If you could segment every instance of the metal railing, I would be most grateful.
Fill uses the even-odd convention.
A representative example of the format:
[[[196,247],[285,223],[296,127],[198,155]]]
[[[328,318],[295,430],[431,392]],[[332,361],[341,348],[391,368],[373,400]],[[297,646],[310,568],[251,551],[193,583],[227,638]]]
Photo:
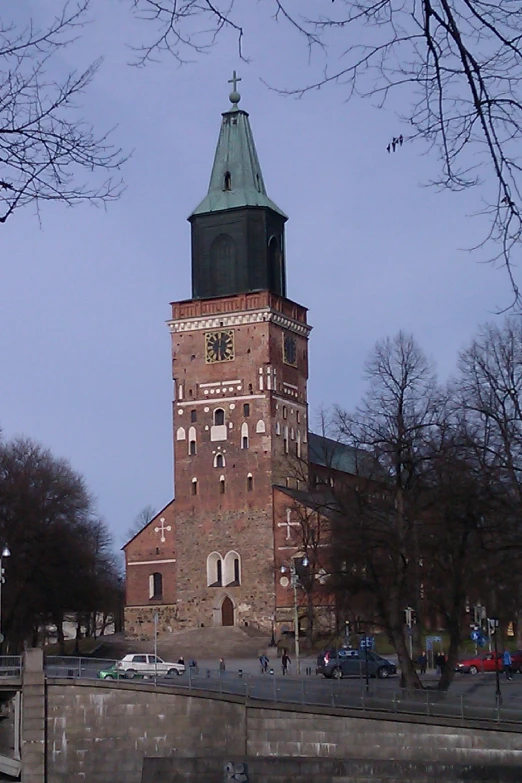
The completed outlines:
[[[14,677],[21,678],[22,662],[21,656],[7,656],[0,656],[0,678],[9,677]]]
[[[218,694],[235,695],[247,700],[265,701],[275,704],[295,704],[311,707],[325,707],[360,710],[364,713],[383,713],[393,715],[413,715],[434,718],[449,718],[459,720],[463,725],[472,720],[488,721],[497,724],[513,724],[513,728],[522,731],[522,707],[496,705],[493,689],[486,697],[469,699],[447,692],[425,689],[412,694],[398,688],[396,683],[372,681],[367,690],[364,681],[357,678],[338,680],[319,677],[286,677],[275,675],[253,675],[240,671],[222,671],[206,668],[188,667],[183,676],[156,676],[152,673],[147,674],[137,673],[129,680],[124,673],[108,671],[117,662],[93,658],[47,657],[45,663],[47,675],[51,677],[94,679],[121,679],[129,683],[147,682],[159,685],[180,687],[196,691],[206,690]]]

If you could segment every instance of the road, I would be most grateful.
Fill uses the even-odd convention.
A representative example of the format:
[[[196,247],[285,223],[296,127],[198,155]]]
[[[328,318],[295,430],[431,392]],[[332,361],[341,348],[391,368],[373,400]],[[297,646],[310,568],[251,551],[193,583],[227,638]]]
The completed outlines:
[[[423,677],[425,689],[416,694],[407,696],[400,687],[398,676],[386,680],[370,680],[367,688],[364,678],[347,678],[340,681],[304,674],[299,676],[294,673],[284,677],[279,673],[260,675],[258,662],[251,659],[226,661],[226,671],[216,670],[216,661],[200,661],[197,673],[191,670],[180,676],[158,677],[157,684],[231,694],[270,702],[304,704],[318,706],[341,707],[457,717],[461,719],[484,718],[496,720],[522,721],[522,675],[516,675],[511,682],[501,677],[502,708],[500,714],[497,710],[495,693],[496,685],[494,674],[456,675],[449,692],[444,694],[436,690],[437,677],[430,673]],[[96,678],[98,670],[107,668],[110,662],[98,659],[49,659],[46,668],[48,676],[67,677]],[[310,658],[302,662],[303,673],[309,667],[315,673],[315,665]]]

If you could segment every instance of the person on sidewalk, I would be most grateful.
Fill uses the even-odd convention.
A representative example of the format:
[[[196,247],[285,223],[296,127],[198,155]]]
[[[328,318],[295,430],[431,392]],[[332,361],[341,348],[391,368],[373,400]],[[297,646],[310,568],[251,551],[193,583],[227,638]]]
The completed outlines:
[[[226,666],[225,662],[223,658],[220,658],[219,661],[219,670],[220,672],[224,672],[226,670]]]
[[[291,662],[291,661],[285,649],[281,658],[282,672],[283,676],[287,675],[288,673],[288,669]]]
[[[420,667],[420,673],[421,675],[426,674],[427,668],[427,656],[425,651],[423,650],[420,655],[418,659],[419,669]]]
[[[506,649],[503,653],[503,658],[502,656],[504,671],[507,679],[512,681],[512,658],[510,652]]]
[[[269,659],[266,654],[263,653],[259,658],[261,670],[261,674],[267,673],[268,669]]]

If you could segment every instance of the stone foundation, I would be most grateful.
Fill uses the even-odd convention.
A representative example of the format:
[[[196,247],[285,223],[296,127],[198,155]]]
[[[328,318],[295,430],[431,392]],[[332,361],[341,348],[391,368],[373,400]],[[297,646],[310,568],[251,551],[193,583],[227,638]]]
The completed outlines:
[[[167,637],[172,633],[180,629],[177,619],[177,607],[174,605],[164,605],[160,606],[125,607],[125,623],[124,627],[126,639],[144,641],[150,641],[154,639],[155,626],[154,623],[154,614],[158,615],[157,633],[159,638],[163,638]]]

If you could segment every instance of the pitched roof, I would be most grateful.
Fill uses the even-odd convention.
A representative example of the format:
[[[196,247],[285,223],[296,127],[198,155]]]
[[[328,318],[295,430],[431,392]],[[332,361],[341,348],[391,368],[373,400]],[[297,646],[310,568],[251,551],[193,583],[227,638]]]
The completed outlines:
[[[314,433],[308,432],[308,454],[310,463],[352,475],[360,475],[368,477],[382,478],[382,469],[375,458],[366,451]]]
[[[266,207],[287,218],[285,214],[268,196],[266,191],[247,111],[238,108],[237,103],[240,98],[239,93],[233,91],[229,99],[236,99],[229,111],[224,112],[207,194],[190,216],[244,207]]]

